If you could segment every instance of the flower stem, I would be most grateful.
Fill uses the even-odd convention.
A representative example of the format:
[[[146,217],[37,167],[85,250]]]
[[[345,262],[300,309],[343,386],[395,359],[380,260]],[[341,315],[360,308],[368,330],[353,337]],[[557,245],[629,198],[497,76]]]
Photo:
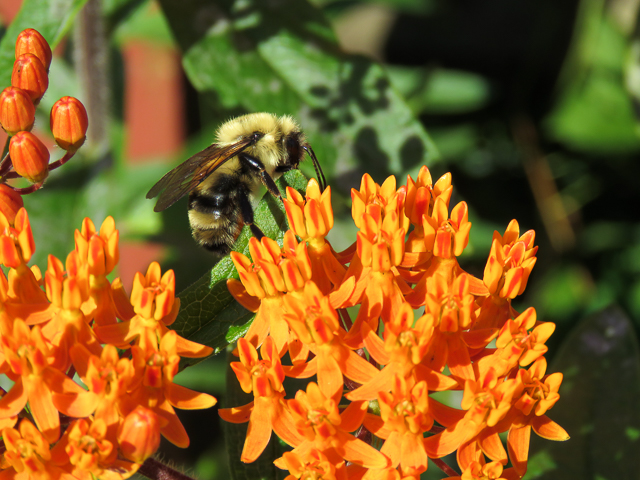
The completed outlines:
[[[146,460],[145,461],[138,471],[138,473],[152,480],[193,480],[193,478],[166,465],[151,457]]]

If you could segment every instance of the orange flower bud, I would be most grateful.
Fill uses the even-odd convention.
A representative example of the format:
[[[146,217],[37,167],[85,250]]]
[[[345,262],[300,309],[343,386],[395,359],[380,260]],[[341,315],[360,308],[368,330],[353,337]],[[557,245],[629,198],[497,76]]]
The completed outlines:
[[[88,126],[88,118],[86,110],[82,103],[77,98],[66,96],[58,100],[51,109],[50,118],[50,124],[52,132],[57,144],[64,150],[74,152],[84,143]]]
[[[118,436],[118,440],[120,448],[125,458],[137,463],[142,463],[157,451],[160,443],[160,424],[155,413],[141,406],[139,406],[126,416],[119,429]]]
[[[20,131],[30,131],[33,125],[35,118],[35,107],[29,95],[24,91],[16,87],[6,87],[0,95],[0,123],[5,131],[10,135],[14,135]]]
[[[27,93],[35,104],[42,98],[48,87],[48,77],[46,69],[41,60],[36,56],[30,53],[26,53],[19,56],[14,63],[13,71],[11,79],[12,86],[19,87]]]
[[[3,182],[0,186],[0,211],[6,218],[9,224],[13,225],[17,213],[24,205],[24,203],[21,195],[5,184]]]
[[[52,52],[48,43],[42,35],[37,30],[29,28],[22,31],[18,36],[16,42],[15,56],[17,58],[26,53],[32,54],[39,58],[48,72],[52,57]]]
[[[47,177],[48,173],[49,152],[45,145],[34,135],[29,132],[19,132],[11,138],[9,149],[10,156],[15,170],[19,175],[34,183],[40,183]]]

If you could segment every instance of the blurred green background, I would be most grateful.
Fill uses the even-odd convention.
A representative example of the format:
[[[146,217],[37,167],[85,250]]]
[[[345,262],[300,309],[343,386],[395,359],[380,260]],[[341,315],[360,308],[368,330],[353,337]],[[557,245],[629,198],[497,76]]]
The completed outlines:
[[[524,295],[516,300],[516,308],[536,307],[540,320],[556,322],[557,330],[549,342],[550,370],[565,374],[561,400],[548,415],[567,429],[573,439],[563,444],[533,441],[528,478],[640,478],[639,359],[637,335],[640,318],[640,53],[637,0],[486,0],[480,3],[463,0],[310,1],[302,0],[158,0],[24,0],[22,9],[4,31],[0,47],[0,80],[8,86],[15,38],[22,28],[35,27],[57,48],[48,92],[39,111],[38,123],[46,130],[48,109],[60,95],[75,95],[86,103],[90,116],[90,139],[70,164],[51,175],[45,189],[25,199],[38,247],[34,262],[46,269],[46,254],[64,258],[73,245],[73,231],[87,215],[99,224],[107,214],[115,217],[124,245],[121,272],[128,287],[133,271],[156,257],[176,272],[179,292],[212,269],[214,259],[197,248],[189,234],[185,200],[159,215],[144,194],[169,169],[210,143],[217,125],[232,116],[255,111],[290,114],[300,120],[332,186],[336,225],[330,237],[336,249],[346,248],[356,235],[350,220],[350,188],[358,188],[361,175],[368,171],[378,183],[395,174],[400,185],[426,163],[435,180],[445,172],[453,173],[454,203],[464,200],[470,205],[471,240],[460,262],[467,271],[481,277],[494,229],[502,233],[511,219],[518,219],[522,232],[534,228],[539,257]],[[216,409],[209,412],[180,412],[194,445],[184,452],[164,445],[166,458],[185,466],[203,480],[229,478],[229,468]],[[181,373],[181,382],[222,397],[226,359],[221,354]],[[141,99],[171,73],[171,89],[146,105]],[[276,478],[266,462],[235,478]],[[164,114],[153,109],[168,98],[172,102]],[[423,478],[443,478],[436,468],[430,468]],[[303,172],[313,175],[309,161]]]

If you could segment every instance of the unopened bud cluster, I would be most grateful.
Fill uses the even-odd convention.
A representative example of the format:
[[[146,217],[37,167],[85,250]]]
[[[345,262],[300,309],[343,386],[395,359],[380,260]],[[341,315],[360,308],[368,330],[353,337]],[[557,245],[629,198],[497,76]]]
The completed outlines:
[[[88,124],[87,113],[82,103],[75,98],[66,96],[57,101],[51,109],[50,118],[50,128],[57,145],[67,153],[59,160],[49,163],[49,150],[43,142],[31,132],[35,121],[35,111],[49,84],[48,72],[52,59],[51,48],[42,35],[34,29],[26,29],[19,34],[16,43],[15,60],[11,77],[11,85],[0,92],[0,125],[9,136],[9,154],[0,162],[0,210],[8,218],[14,218],[18,209],[22,206],[22,200],[18,196],[30,193],[40,188],[48,175],[49,171],[66,163],[84,143]],[[22,177],[33,183],[31,187],[15,188],[6,184],[7,179]]]

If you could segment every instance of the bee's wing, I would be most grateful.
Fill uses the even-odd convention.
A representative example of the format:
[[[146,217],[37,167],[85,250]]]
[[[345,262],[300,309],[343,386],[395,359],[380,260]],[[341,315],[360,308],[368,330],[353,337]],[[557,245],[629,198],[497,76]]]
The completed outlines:
[[[165,210],[185,195],[194,189],[220,166],[243,150],[251,143],[251,139],[245,139],[230,145],[221,146],[214,144],[193,156],[163,176],[147,193],[146,198],[153,198],[160,194],[153,211],[159,212]]]

